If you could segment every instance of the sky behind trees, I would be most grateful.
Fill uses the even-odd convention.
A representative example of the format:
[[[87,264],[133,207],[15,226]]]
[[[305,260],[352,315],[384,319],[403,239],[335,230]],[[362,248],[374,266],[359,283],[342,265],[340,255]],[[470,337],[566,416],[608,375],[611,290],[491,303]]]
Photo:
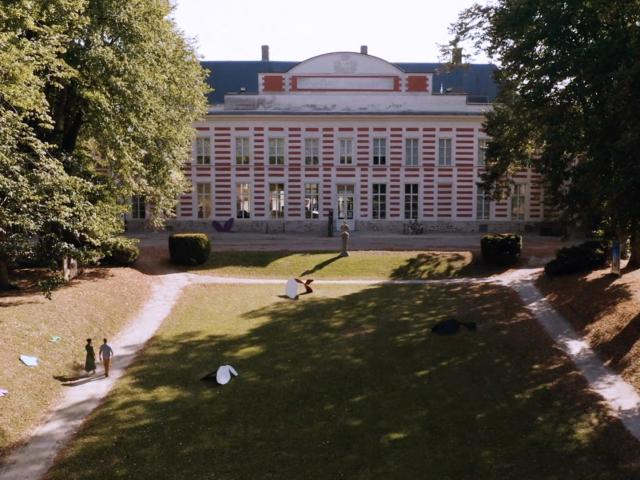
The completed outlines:
[[[176,5],[174,20],[188,37],[195,38],[199,54],[205,60],[260,60],[261,45],[269,45],[271,60],[303,60],[312,56],[333,51],[359,51],[361,45],[368,45],[369,53],[394,62],[433,62],[439,59],[438,43],[447,43],[450,37],[447,31],[449,24],[456,20],[458,13],[472,4],[474,0],[396,0],[392,2],[377,0],[326,0],[314,2],[304,2],[289,0],[228,0],[224,1],[202,0],[172,0]],[[475,61],[486,62],[486,57],[477,57]]]

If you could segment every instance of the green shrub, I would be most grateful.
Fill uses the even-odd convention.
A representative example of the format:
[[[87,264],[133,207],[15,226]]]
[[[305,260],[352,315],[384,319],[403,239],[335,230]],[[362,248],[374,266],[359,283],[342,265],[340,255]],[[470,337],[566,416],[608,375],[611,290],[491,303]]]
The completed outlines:
[[[102,251],[104,255],[101,261],[101,265],[122,266],[124,267],[133,265],[138,258],[140,253],[138,246],[139,241],[136,239],[131,239],[123,237],[114,237],[104,244],[103,243]]]
[[[202,233],[176,233],[169,236],[169,249],[171,261],[176,264],[185,265],[198,265],[206,262],[209,257],[211,248],[209,239],[207,235]]]
[[[545,273],[549,276],[555,276],[589,271],[606,266],[609,253],[609,248],[607,242],[599,241],[588,241],[576,246],[564,247],[557,252],[556,258],[545,265]]]
[[[482,256],[485,262],[492,265],[503,266],[510,266],[516,264],[520,258],[522,246],[522,237],[515,234],[490,234],[484,236],[481,240],[481,246]]]

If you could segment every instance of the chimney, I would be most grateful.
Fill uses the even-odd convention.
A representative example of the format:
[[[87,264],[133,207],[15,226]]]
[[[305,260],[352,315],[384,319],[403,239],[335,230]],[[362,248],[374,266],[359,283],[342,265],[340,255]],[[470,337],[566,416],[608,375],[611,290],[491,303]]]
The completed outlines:
[[[366,55],[368,55],[368,49],[367,45],[362,45],[360,48],[360,53]]]
[[[452,48],[452,64],[456,65],[460,65],[462,64],[463,52],[462,48],[457,47],[453,47],[455,48]]]
[[[262,61],[269,61],[269,46],[267,45],[262,45],[261,50],[262,48]]]

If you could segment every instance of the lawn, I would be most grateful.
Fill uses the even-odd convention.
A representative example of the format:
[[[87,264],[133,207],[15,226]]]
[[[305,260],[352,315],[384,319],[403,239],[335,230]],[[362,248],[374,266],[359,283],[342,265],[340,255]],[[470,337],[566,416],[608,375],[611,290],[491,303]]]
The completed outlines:
[[[47,300],[36,288],[9,292],[0,296],[0,388],[8,389],[10,393],[5,397],[0,397],[0,452],[20,441],[37,422],[65,388],[53,376],[73,374],[78,365],[84,362],[85,338],[92,337],[95,343],[104,336],[110,337],[129,321],[143,303],[150,290],[146,276],[132,269],[103,269],[91,269],[83,276],[53,294],[52,300]],[[39,357],[40,366],[31,368],[23,365],[19,360],[20,353]],[[59,343],[50,342],[51,335],[62,337]],[[30,283],[22,282],[26,288]]]
[[[433,252],[353,251],[348,257],[340,257],[334,252],[290,252],[276,251],[272,252],[258,251],[256,252],[213,252],[208,262],[202,266],[196,268],[195,272],[210,275],[273,278],[307,277],[325,279],[331,278],[384,279],[421,279],[484,275],[495,272],[488,269],[470,252]]]
[[[553,345],[519,303],[514,293],[503,287],[483,284],[444,286],[388,285],[367,287],[324,285],[297,301],[281,299],[281,286],[190,286],[174,312],[102,406],[96,411],[47,477],[56,480],[113,478],[132,479],[430,479],[436,480],[515,479],[638,479],[638,446],[617,420],[610,418],[569,361]],[[444,338],[430,334],[431,325],[451,315],[478,322],[478,330]],[[223,388],[206,384],[198,379],[227,362],[239,371],[239,377]]]

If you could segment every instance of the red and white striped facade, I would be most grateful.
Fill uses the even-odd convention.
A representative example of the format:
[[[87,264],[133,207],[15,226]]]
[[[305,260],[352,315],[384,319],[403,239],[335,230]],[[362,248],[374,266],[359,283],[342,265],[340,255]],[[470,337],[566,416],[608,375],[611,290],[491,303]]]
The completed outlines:
[[[512,177],[519,199],[483,203],[477,187],[482,171],[482,142],[487,140],[482,128],[483,117],[491,104],[469,103],[466,95],[442,93],[433,84],[433,74],[409,74],[379,58],[355,53],[332,53],[309,59],[283,74],[260,74],[258,94],[226,94],[224,104],[210,106],[208,116],[195,125],[197,136],[190,161],[184,164],[184,172],[194,187],[179,198],[176,225],[191,228],[235,218],[234,230],[275,231],[325,230],[330,208],[337,222],[349,215],[347,203],[351,200],[353,212],[347,223],[357,230],[402,231],[411,218],[416,218],[428,230],[458,230],[462,231],[514,229],[543,220],[544,215],[541,178],[536,172],[524,171]],[[317,188],[318,214],[309,215],[309,192]],[[305,146],[316,144],[306,139],[317,139],[318,161],[309,161]],[[239,144],[248,149],[248,165],[239,160]],[[274,213],[274,195],[285,200],[278,213]],[[345,154],[350,144],[352,148],[350,165]],[[238,202],[239,191],[244,191],[243,202]],[[438,150],[450,147],[450,155]],[[414,194],[408,203],[407,191]],[[417,206],[417,214],[407,212]],[[202,201],[210,202],[209,207],[203,207]],[[277,147],[284,147],[281,157]],[[283,192],[273,193],[282,186]]]

